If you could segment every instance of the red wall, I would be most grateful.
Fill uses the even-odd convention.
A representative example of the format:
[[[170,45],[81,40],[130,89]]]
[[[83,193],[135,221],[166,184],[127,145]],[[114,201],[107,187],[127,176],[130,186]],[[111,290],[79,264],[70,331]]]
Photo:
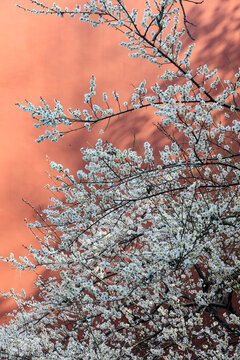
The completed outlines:
[[[82,104],[83,94],[88,91],[91,74],[96,74],[98,92],[108,91],[109,95],[116,89],[122,96],[122,101],[127,100],[132,88],[144,78],[154,83],[158,73],[154,66],[147,65],[141,60],[130,59],[127,55],[127,49],[118,47],[121,37],[115,30],[101,28],[94,30],[88,25],[69,18],[63,19],[47,16],[32,15],[13,6],[16,1],[2,1],[0,3],[0,45],[1,49],[0,84],[0,107],[1,121],[0,144],[0,167],[1,171],[0,184],[0,256],[7,256],[11,251],[18,255],[25,254],[22,245],[35,241],[23,222],[25,217],[31,218],[33,211],[22,202],[22,198],[29,200],[34,205],[46,206],[49,193],[43,189],[49,181],[45,172],[48,168],[46,158],[47,153],[50,159],[64,164],[74,170],[81,165],[79,147],[93,145],[98,137],[99,128],[91,133],[83,132],[68,136],[58,144],[45,143],[37,144],[33,141],[39,134],[37,130],[32,128],[32,120],[27,114],[18,110],[14,104],[18,101],[22,103],[25,98],[38,105],[40,95],[50,101],[54,98],[61,100],[64,105],[76,107]],[[198,25],[191,31],[197,42],[193,57],[193,64],[207,64],[211,67],[218,67],[222,78],[233,77],[233,66],[238,67],[240,34],[240,3],[235,0],[205,0],[204,4],[196,6],[188,6],[188,19]],[[117,145],[123,147],[132,145],[134,132],[139,146],[146,140],[153,142],[157,146],[161,146],[159,136],[152,124],[153,119],[144,112],[138,114],[111,124],[104,136]],[[31,290],[33,276],[15,271],[6,264],[0,264],[0,290],[7,290],[11,288]],[[7,308],[7,303],[3,301],[0,304],[0,313],[3,314]],[[136,7],[136,0],[127,0],[128,5]],[[27,0],[19,0],[20,5],[30,5]],[[146,0],[137,0],[138,7],[142,6]]]

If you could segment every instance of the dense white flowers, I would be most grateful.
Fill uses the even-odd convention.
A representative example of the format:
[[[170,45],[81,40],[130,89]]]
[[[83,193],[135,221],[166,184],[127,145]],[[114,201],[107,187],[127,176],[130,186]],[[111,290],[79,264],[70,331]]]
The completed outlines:
[[[92,75],[89,92],[84,95],[85,108],[65,111],[58,100],[52,111],[44,99],[41,106],[35,107],[31,102],[18,106],[31,114],[35,121],[34,127],[50,127],[36,142],[48,139],[56,141],[67,132],[63,126],[71,126],[74,131],[82,123],[89,131],[95,123],[107,121],[113,117],[151,107],[155,112],[155,124],[161,134],[158,148],[154,149],[145,141],[143,155],[139,155],[134,149],[121,150],[99,139],[94,148],[80,149],[86,167],[78,170],[75,176],[60,164],[51,161],[50,165],[56,175],[52,177],[55,186],[48,186],[53,194],[49,207],[42,211],[38,220],[28,225],[40,241],[38,249],[29,246],[29,256],[16,260],[13,254],[0,260],[10,263],[20,270],[48,270],[47,276],[39,275],[36,284],[40,296],[27,298],[24,292],[17,294],[12,290],[6,295],[14,299],[18,307],[11,320],[0,327],[0,354],[2,359],[66,359],[70,360],[165,359],[224,359],[235,360],[240,358],[240,316],[239,309],[240,259],[239,255],[240,197],[240,166],[239,162],[240,110],[236,95],[239,95],[240,71],[235,74],[235,82],[226,81],[224,89],[218,87],[219,79],[216,68],[212,72],[205,63],[195,70],[190,68],[190,59],[194,45],[190,45],[185,54],[181,52],[184,36],[191,36],[185,17],[183,30],[178,24],[184,5],[178,0],[147,1],[142,18],[136,9],[128,10],[123,0],[92,0],[71,10],[54,4],[50,7],[37,0],[29,0],[37,7],[30,12],[68,16],[79,16],[81,21],[88,21],[93,27],[106,24],[125,33],[127,41],[123,43],[133,57],[139,56],[156,66],[159,81],[149,86],[144,79],[134,90],[129,100],[122,102],[116,90],[109,97],[103,92],[101,105],[94,103],[96,92],[96,80]],[[217,89],[217,95],[213,96],[209,89]]]

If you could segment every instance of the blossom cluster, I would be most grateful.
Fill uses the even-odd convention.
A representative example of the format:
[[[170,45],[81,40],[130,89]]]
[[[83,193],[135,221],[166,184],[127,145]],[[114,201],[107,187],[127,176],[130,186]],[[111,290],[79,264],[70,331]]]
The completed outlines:
[[[76,178],[60,165],[52,162],[51,167],[58,172],[55,181],[60,185],[51,189],[56,195],[47,209],[43,211],[44,220],[29,225],[35,232],[42,231],[41,249],[29,248],[30,256],[18,261],[12,256],[4,260],[23,270],[41,268],[48,270],[52,275],[46,278],[39,276],[37,284],[40,294],[40,300],[13,294],[21,310],[0,332],[0,345],[10,358],[22,356],[40,359],[47,355],[47,359],[97,359],[100,355],[108,359],[141,359],[144,350],[150,358],[164,355],[164,348],[171,344],[172,358],[179,356],[183,351],[187,351],[189,357],[204,354],[209,358],[214,357],[220,349],[227,349],[230,360],[233,347],[229,347],[233,334],[239,336],[239,317],[235,311],[228,311],[226,302],[229,296],[238,295],[239,268],[240,264],[238,240],[239,236],[239,188],[230,185],[226,178],[222,179],[222,190],[212,190],[217,186],[214,179],[204,174],[193,183],[191,176],[194,169],[199,170],[200,163],[191,164],[185,160],[176,145],[161,152],[162,161],[155,162],[151,146],[145,142],[145,156],[140,156],[131,149],[122,151],[111,144],[98,140],[95,147],[81,150],[86,170],[78,170]],[[224,316],[225,324],[220,317],[212,325],[204,324],[204,316],[215,316],[215,305],[226,309]],[[217,340],[220,347],[214,350],[211,343]],[[199,339],[204,339],[204,348],[197,346]],[[227,161],[228,175],[232,172],[231,164]],[[232,329],[227,336],[224,325]],[[235,356],[240,351],[235,349]]]
[[[41,213],[38,220],[28,225],[39,240],[39,248],[29,247],[29,255],[18,260],[12,255],[1,259],[20,270],[47,271],[47,275],[39,275],[36,284],[38,296],[27,297],[25,293],[17,294],[12,290],[4,295],[14,299],[18,307],[7,324],[0,327],[0,356],[4,359],[49,359],[90,360],[221,359],[236,360],[240,358],[240,315],[239,311],[240,263],[239,251],[240,207],[240,168],[239,157],[240,123],[238,98],[240,83],[240,68],[233,82],[226,80],[224,88],[219,88],[218,69],[210,70],[206,64],[193,69],[189,66],[194,44],[182,55],[182,42],[185,36],[191,36],[184,16],[184,28],[180,28],[179,22],[183,8],[182,0],[147,1],[141,20],[136,9],[128,10],[123,0],[92,0],[72,10],[64,9],[53,3],[52,8],[37,0],[29,0],[39,9],[32,12],[65,16],[80,16],[81,21],[90,22],[94,27],[105,24],[125,33],[127,40],[123,45],[127,47],[133,57],[140,56],[157,67],[158,81],[151,86],[144,80],[135,88],[130,99],[121,103],[118,93],[113,91],[113,100],[103,91],[103,105],[95,104],[96,80],[92,75],[89,92],[83,97],[86,108],[65,111],[57,100],[53,111],[44,99],[38,108],[29,102],[19,107],[30,113],[36,122],[35,127],[50,127],[37,141],[48,139],[56,141],[65,133],[63,126],[79,127],[79,123],[91,130],[95,123],[145,108],[154,109],[158,133],[167,140],[167,146],[155,149],[146,141],[142,156],[133,149],[121,150],[110,143],[99,139],[94,147],[80,150],[86,166],[73,174],[61,164],[51,162],[53,186],[48,185],[53,194],[50,205]]]

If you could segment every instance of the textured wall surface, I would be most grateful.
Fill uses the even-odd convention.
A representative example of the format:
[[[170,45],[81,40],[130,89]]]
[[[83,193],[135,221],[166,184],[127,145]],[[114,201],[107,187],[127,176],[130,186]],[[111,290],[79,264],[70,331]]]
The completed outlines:
[[[23,103],[25,98],[38,105],[40,95],[50,102],[55,98],[61,100],[64,105],[75,107],[82,105],[83,94],[88,91],[91,74],[95,74],[97,81],[97,89],[101,93],[106,90],[109,94],[114,90],[118,90],[123,101],[127,100],[132,88],[144,78],[154,83],[158,70],[140,60],[130,59],[127,55],[127,50],[118,46],[122,36],[115,31],[103,28],[95,30],[86,24],[69,18],[63,19],[47,16],[38,16],[27,13],[14,6],[15,1],[1,0],[0,5],[0,44],[1,50],[0,65],[0,119],[1,123],[0,140],[0,167],[1,171],[0,184],[0,256],[6,256],[11,252],[22,256],[26,250],[21,246],[35,241],[24,223],[24,218],[32,218],[33,210],[22,202],[22,197],[36,206],[46,207],[49,194],[43,187],[48,183],[46,154],[52,160],[62,163],[74,171],[81,165],[79,147],[93,145],[99,136],[99,128],[89,134],[83,131],[67,137],[57,144],[45,143],[37,144],[33,141],[39,135],[37,130],[32,128],[32,120],[27,114],[17,109],[15,103]],[[197,45],[194,52],[192,62],[199,65],[207,63],[210,68],[217,67],[222,78],[231,78],[233,74],[233,67],[239,67],[240,29],[240,3],[235,0],[205,0],[203,4],[187,6],[189,20],[197,25],[191,29]],[[161,146],[160,138],[152,124],[153,120],[145,111],[139,114],[111,123],[104,136],[116,145],[129,148],[133,142],[134,133],[140,148],[142,143],[146,139],[157,146]],[[29,293],[34,277],[30,274],[20,274],[5,264],[0,264],[0,290],[7,290],[13,287],[20,289],[24,287]],[[9,304],[1,300],[0,311],[3,315]],[[20,4],[28,6],[28,0],[19,0]],[[128,0],[129,6],[136,6],[136,1]],[[139,8],[145,0],[137,0]]]

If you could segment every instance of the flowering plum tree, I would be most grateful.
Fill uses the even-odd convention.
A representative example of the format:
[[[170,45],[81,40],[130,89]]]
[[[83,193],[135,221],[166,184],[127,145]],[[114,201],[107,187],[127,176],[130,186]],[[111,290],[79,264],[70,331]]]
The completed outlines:
[[[29,225],[39,242],[39,248],[29,247],[29,256],[16,260],[13,254],[3,260],[22,270],[48,270],[48,276],[39,275],[36,284],[39,295],[30,297],[13,292],[4,295],[14,298],[18,306],[11,320],[0,328],[0,351],[2,359],[80,359],[85,360],[150,359],[240,359],[240,353],[240,257],[239,253],[240,205],[240,166],[239,162],[240,114],[239,100],[240,70],[235,75],[235,80],[221,82],[216,69],[211,72],[205,64],[193,69],[189,63],[194,44],[190,45],[184,54],[181,49],[185,37],[192,38],[183,0],[146,1],[144,13],[140,15],[136,9],[129,10],[123,0],[92,0],[70,10],[61,8],[54,3],[51,7],[37,0],[30,0],[35,6],[30,12],[77,17],[95,27],[107,25],[121,31],[126,37],[124,45],[133,57],[140,57],[151,63],[159,75],[159,82],[147,87],[145,79],[135,89],[129,101],[122,102],[117,93],[113,92],[114,106],[110,107],[107,94],[103,93],[103,107],[94,102],[96,83],[92,76],[89,93],[85,95],[86,109],[65,111],[57,100],[53,111],[43,98],[41,106],[36,107],[30,102],[18,106],[31,114],[35,121],[34,127],[49,127],[37,142],[49,139],[56,141],[67,132],[84,127],[91,129],[97,123],[131,112],[138,112],[145,108],[154,109],[156,126],[170,144],[159,150],[159,156],[154,159],[152,146],[146,142],[143,156],[131,149],[121,150],[99,139],[94,148],[81,149],[86,166],[74,176],[60,164],[50,163],[56,174],[53,179],[55,184],[51,189],[56,195],[51,200],[51,205],[40,214],[38,221]]]

